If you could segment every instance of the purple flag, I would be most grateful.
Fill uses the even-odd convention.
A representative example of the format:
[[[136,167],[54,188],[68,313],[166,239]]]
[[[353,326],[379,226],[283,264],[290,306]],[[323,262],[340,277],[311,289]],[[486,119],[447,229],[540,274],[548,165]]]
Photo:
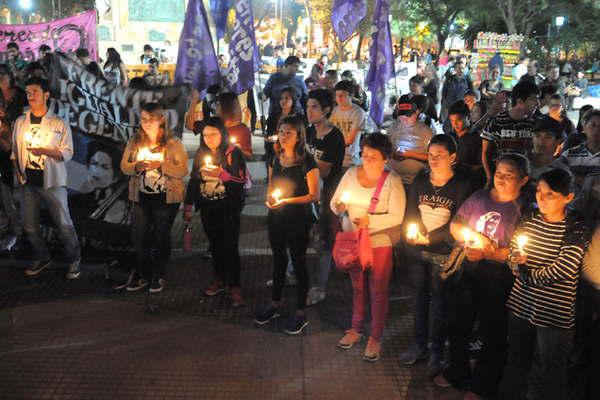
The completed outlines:
[[[365,0],[335,0],[332,9],[332,25],[334,30],[341,41],[347,40],[356,29],[367,13],[367,6]]]
[[[375,122],[379,125],[383,123],[385,100],[385,88],[387,83],[394,75],[394,62],[390,29],[388,18],[389,12],[389,0],[377,0],[373,23],[375,29],[372,34],[370,49],[370,66],[366,80],[367,85],[371,94],[371,100],[370,115]]]
[[[192,88],[197,90],[202,94],[210,85],[221,83],[221,78],[219,70],[218,63],[208,25],[207,15],[203,5],[202,0],[190,0],[188,6],[182,31],[180,38],[175,78],[175,83],[186,83],[191,84]]]
[[[254,27],[254,21],[251,0],[238,0],[235,5],[235,20],[233,28],[231,40],[229,44],[229,55],[230,59],[228,67],[224,74],[226,86],[233,92],[240,94],[246,91],[254,86],[254,75],[257,68],[257,52]]]
[[[217,35],[218,40],[223,38],[225,34],[227,22],[228,13],[232,6],[232,0],[210,0],[210,3],[209,3],[212,16],[215,23]]]

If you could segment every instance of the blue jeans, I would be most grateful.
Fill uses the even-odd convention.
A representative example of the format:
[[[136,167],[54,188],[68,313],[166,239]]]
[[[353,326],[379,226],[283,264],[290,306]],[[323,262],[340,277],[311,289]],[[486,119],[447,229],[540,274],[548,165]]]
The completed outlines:
[[[45,241],[40,232],[40,209],[42,200],[46,203],[52,219],[57,228],[65,249],[65,254],[67,262],[71,263],[80,259],[80,244],[69,212],[68,205],[67,191],[65,187],[53,187],[48,189],[26,184],[23,187],[23,203],[22,207],[23,227],[29,241],[33,248],[34,255],[34,260],[39,261],[49,259],[50,255]]]
[[[567,398],[567,376],[566,371],[567,361],[572,345],[574,330],[554,327],[542,327],[534,325],[529,322],[510,313],[509,322],[509,338],[508,357],[501,382],[499,393],[499,399],[525,399],[529,374],[532,364],[535,350],[537,349],[541,366],[540,374],[543,380],[540,385],[529,392],[532,400],[542,399],[547,400],[561,400]]]
[[[413,304],[414,312],[414,323],[415,329],[414,333],[415,343],[421,348],[426,348],[430,338],[432,343],[431,349],[432,353],[440,357],[443,355],[444,345],[446,338],[446,320],[441,283],[439,276],[439,265],[423,258],[420,251],[414,247],[407,246],[407,251],[410,271],[411,281],[414,293],[414,300]],[[430,310],[432,314],[432,325],[430,330],[429,326],[429,314]]]

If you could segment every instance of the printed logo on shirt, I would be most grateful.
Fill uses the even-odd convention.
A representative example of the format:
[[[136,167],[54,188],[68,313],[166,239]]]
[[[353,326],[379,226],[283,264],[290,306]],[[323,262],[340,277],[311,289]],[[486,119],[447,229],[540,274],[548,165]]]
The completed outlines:
[[[496,240],[498,239],[496,235],[499,226],[502,220],[502,215],[498,212],[494,211],[490,211],[481,216],[476,223],[475,228],[476,231],[491,239]]]

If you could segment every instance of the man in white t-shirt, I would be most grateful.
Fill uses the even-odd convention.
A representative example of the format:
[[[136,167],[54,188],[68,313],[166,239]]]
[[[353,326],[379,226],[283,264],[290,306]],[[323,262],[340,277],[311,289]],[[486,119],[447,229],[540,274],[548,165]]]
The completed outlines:
[[[354,86],[352,82],[348,81],[339,81],[335,87],[335,98],[337,105],[333,110],[329,120],[335,126],[343,133],[346,147],[343,165],[346,169],[353,165],[360,164],[360,159],[359,155],[360,149],[360,140],[361,132],[365,126],[365,111],[358,106],[352,103],[352,98],[354,91]]]

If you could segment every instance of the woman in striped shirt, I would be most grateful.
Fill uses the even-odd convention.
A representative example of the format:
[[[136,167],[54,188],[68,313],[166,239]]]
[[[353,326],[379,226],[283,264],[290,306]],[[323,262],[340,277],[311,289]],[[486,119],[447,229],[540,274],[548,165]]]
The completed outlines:
[[[575,301],[582,260],[590,235],[581,215],[567,211],[567,206],[574,198],[573,179],[569,172],[559,169],[554,169],[541,174],[535,195],[539,209],[521,223],[511,241],[510,248],[509,264],[516,279],[508,300],[509,315],[509,352],[500,389],[500,399],[524,399],[535,348],[538,349],[542,380],[540,388],[531,388],[539,392],[532,398],[565,399],[567,394],[566,367],[573,337],[575,321]]]

